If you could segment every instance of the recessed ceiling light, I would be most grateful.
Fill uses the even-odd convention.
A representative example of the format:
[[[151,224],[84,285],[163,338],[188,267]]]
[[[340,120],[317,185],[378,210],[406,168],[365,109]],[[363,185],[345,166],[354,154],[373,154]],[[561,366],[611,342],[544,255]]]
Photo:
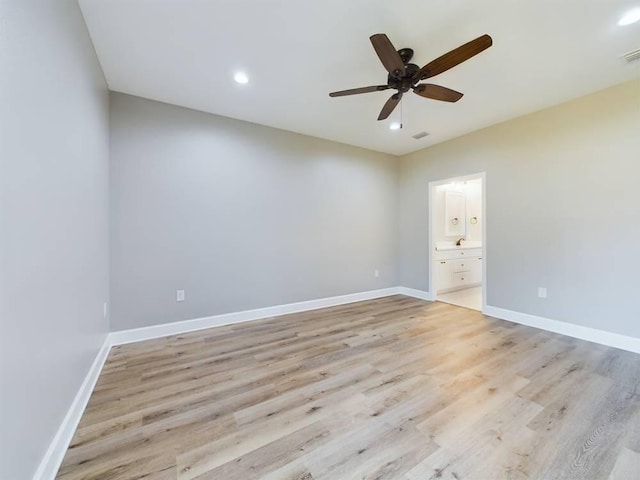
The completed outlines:
[[[390,130],[397,130],[401,128],[401,124],[396,122],[394,122],[390,124],[389,127]]]
[[[640,20],[640,7],[637,7],[630,10],[622,16],[618,22],[618,26],[624,26],[632,24]]]
[[[234,74],[234,79],[237,83],[242,84],[246,84],[250,81],[246,73],[239,71]]]

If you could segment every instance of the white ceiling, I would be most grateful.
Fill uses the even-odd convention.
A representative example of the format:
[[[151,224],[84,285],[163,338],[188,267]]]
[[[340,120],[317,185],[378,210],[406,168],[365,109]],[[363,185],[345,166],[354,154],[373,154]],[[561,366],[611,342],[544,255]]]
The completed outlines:
[[[640,78],[640,62],[626,64],[619,55],[640,47],[640,22],[626,27],[618,27],[616,22],[627,9],[640,5],[640,0],[276,0],[79,0],[110,89],[238,119],[399,155],[635,78]],[[430,80],[466,94],[457,104],[428,100],[408,92],[402,104],[404,130],[390,132],[388,123],[400,120],[400,105],[386,122],[375,119],[392,90],[338,98],[327,96],[332,91],[386,83],[386,74],[368,39],[373,33],[386,33],[397,48],[410,47],[415,50],[413,62],[421,65],[486,32],[493,37],[493,46],[470,60]],[[246,71],[252,81],[246,85],[235,84],[232,74],[239,69]],[[418,141],[410,137],[423,129],[431,135]]]

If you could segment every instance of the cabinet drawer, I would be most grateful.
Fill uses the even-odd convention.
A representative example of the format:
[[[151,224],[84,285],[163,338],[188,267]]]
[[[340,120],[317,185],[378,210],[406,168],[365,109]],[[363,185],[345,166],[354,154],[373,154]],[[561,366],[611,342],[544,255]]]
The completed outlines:
[[[457,273],[453,273],[453,282],[454,286],[459,286],[466,285],[472,283],[471,272],[455,272]]]
[[[466,249],[452,250],[436,251],[435,258],[439,260],[449,260],[465,258],[472,257],[482,257],[482,248],[475,248],[473,249]]]
[[[450,260],[452,267],[452,272],[462,272],[469,271],[474,265],[473,261],[478,261],[474,258],[469,258],[467,259],[458,259]]]

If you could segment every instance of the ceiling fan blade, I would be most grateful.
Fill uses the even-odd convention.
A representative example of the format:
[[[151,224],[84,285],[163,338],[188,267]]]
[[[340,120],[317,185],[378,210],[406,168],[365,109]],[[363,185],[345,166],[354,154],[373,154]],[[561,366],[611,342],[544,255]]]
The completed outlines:
[[[400,101],[402,96],[402,93],[396,93],[389,98],[383,107],[378,117],[378,120],[383,120],[387,118],[392,112]]]
[[[424,79],[432,77],[442,73],[480,53],[492,45],[492,38],[485,34],[439,57],[426,65],[419,70],[414,77],[416,79]]]
[[[456,102],[462,98],[463,94],[454,90],[434,84],[419,84],[413,89],[414,93],[426,98],[449,102]]]
[[[373,47],[386,70],[393,75],[398,75],[404,72],[404,62],[389,39],[385,34],[373,34],[370,38]]]
[[[328,95],[331,97],[335,97],[359,94],[385,90],[391,88],[386,85],[380,85],[376,86],[372,86],[352,89],[340,91],[332,92]]]

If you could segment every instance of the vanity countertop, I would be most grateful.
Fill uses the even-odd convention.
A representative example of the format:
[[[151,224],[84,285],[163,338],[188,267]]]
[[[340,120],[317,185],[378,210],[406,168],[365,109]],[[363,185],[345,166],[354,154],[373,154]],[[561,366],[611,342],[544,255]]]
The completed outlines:
[[[436,251],[446,251],[466,249],[471,249],[482,248],[481,242],[475,241],[471,241],[467,242],[463,241],[461,245],[457,246],[454,244],[440,244],[436,245]]]

